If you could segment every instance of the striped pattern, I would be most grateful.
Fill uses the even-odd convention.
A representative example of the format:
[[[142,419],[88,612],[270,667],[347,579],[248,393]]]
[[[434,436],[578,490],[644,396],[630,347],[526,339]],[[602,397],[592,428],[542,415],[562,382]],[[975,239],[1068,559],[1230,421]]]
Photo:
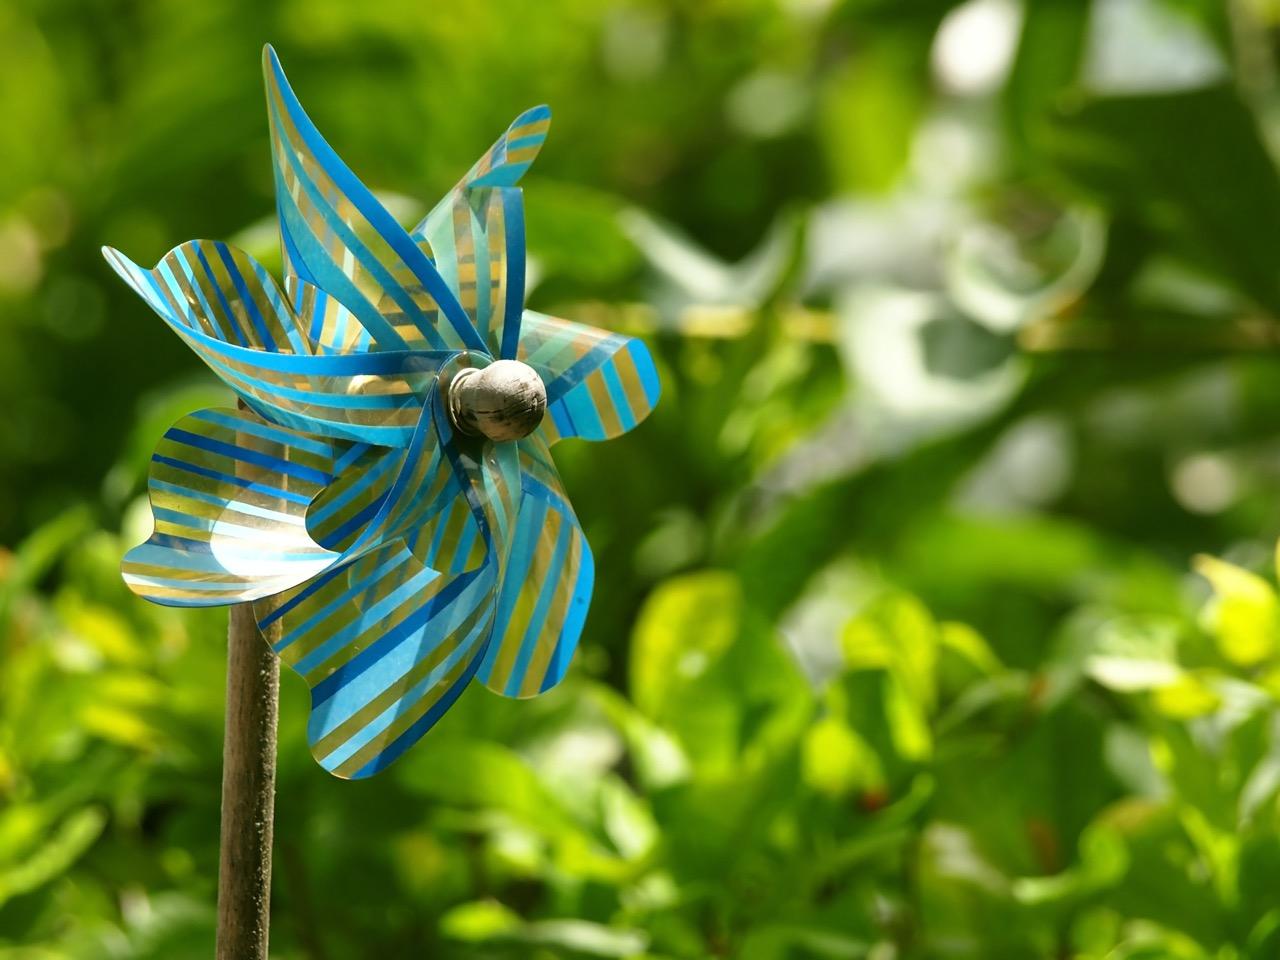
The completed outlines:
[[[144,269],[114,249],[104,248],[104,256],[117,272],[237,395],[267,418],[295,430],[389,446],[407,446],[422,412],[422,400],[440,367],[455,351],[395,351],[333,355],[315,354],[304,324],[294,315],[271,278],[248,255],[223,243],[193,240],[172,250],[151,270]]]
[[[153,271],[143,271],[117,251],[104,246],[103,253],[114,269],[162,316],[216,341],[258,351],[307,355],[313,352],[308,336],[268,272],[242,250],[219,241],[192,241],[169,251]]]
[[[372,338],[351,312],[337,300],[319,288],[290,273],[285,275],[285,292],[296,311],[301,325],[306,331],[315,353],[331,355],[368,351],[373,344]]]
[[[551,119],[551,111],[548,105],[539,105],[528,110],[517,117],[507,129],[470,169],[462,179],[413,232],[418,235],[424,235],[423,227],[442,208],[451,207],[457,194],[467,190],[490,187],[512,187],[516,185],[538,155],[548,135]]]
[[[590,549],[565,494],[546,443],[537,433],[519,442],[523,495],[512,539],[507,569],[498,595],[493,639],[478,675],[495,692],[512,697],[531,697],[554,686],[564,677],[578,641],[590,603],[594,574]]]
[[[197,240],[174,249],[149,271],[108,248],[110,264],[245,403],[248,409],[203,411],[180,420],[159,442],[148,479],[156,530],[124,559],[124,579],[136,593],[161,604],[199,606],[252,601],[261,626],[280,626],[276,652],[312,689],[309,738],[316,760],[337,776],[361,779],[386,767],[429,730],[475,675],[501,695],[530,697],[562,680],[581,632],[593,584],[592,555],[551,460],[549,443],[566,436],[600,439],[619,435],[647,415],[659,396],[653,361],[639,341],[523,311],[525,252],[522,196],[516,185],[545,140],[550,114],[545,106],[523,113],[411,235],[402,229],[334,153],[303,112],[270,48],[264,54],[286,293],[247,255],[224,244]],[[522,359],[536,368],[548,386],[549,416],[532,438],[500,445],[454,434],[437,384],[463,367],[487,365],[496,356]]]
[[[524,298],[525,270],[525,244],[522,195],[519,189],[507,187],[455,192],[455,202],[449,207],[439,207],[423,226],[424,236],[433,251],[437,268],[457,294],[460,302],[494,356],[515,356]]]
[[[496,573],[492,563],[456,576],[443,575],[421,563],[399,540],[337,567],[306,585],[255,606],[262,627],[283,619],[282,636],[275,648],[284,662],[300,674],[311,688],[312,704],[307,733],[314,757],[326,770],[345,778],[365,778],[387,766],[425,733],[461,693],[478,668],[491,631]]]
[[[437,267],[495,357],[512,358],[516,355],[525,283],[525,238],[522,194],[515,185],[534,160],[548,133],[551,111],[544,104],[520,115],[451,191],[414,229],[411,235],[426,242]]]
[[[256,608],[263,629],[280,620],[282,633],[275,649],[312,689],[312,711],[308,731],[314,756],[325,769],[343,778],[364,778],[384,768],[421,737],[453,703],[483,663],[498,608],[494,597],[502,578],[519,500],[519,462],[513,445],[486,444],[472,452],[451,443],[451,431],[439,401],[432,405],[433,434],[446,440],[434,448],[450,461],[451,470],[438,465],[422,471],[407,462],[401,472],[407,492],[398,496],[393,488],[388,498],[399,505],[382,511],[388,529],[402,530],[392,518],[414,516],[415,504],[439,499],[415,490],[424,482],[455,494],[450,502],[469,505],[471,517],[453,536],[451,523],[430,523],[417,527],[419,552],[414,553],[405,537],[391,540]]]
[[[541,429],[550,444],[566,436],[598,441],[612,438],[628,431],[645,418],[657,403],[661,388],[653,361],[643,341],[525,310],[517,357],[537,370],[546,385],[548,401],[547,416]]]
[[[378,350],[484,348],[483,342],[457,300],[428,257],[330,147],[307,116],[288,83],[273,49],[264,49],[264,67],[279,224],[286,270],[338,299],[363,326]]]
[[[308,505],[333,477],[345,446],[269,424],[249,411],[215,409],[198,412],[180,420],[160,441],[152,460],[148,487],[155,527],[148,541],[126,553],[121,571],[128,587],[145,598],[164,605],[187,606],[224,605],[272,595],[307,580],[337,560],[339,555],[315,543],[307,533],[305,518]]]

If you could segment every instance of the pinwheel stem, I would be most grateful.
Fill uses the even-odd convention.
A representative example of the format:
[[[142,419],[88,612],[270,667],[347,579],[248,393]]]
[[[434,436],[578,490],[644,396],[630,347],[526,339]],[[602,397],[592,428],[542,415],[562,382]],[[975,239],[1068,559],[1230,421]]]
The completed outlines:
[[[278,660],[259,632],[251,602],[231,607],[229,622],[229,646],[222,796],[221,833],[216,960],[266,960],[268,954],[279,681]]]

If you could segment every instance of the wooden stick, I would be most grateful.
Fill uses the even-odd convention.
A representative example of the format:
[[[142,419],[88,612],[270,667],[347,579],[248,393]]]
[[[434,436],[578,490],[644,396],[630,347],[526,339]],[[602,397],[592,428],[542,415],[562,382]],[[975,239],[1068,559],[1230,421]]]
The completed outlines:
[[[216,960],[266,960],[268,954],[279,681],[279,662],[259,632],[251,602],[230,608],[226,719],[225,724]]]
[[[268,957],[279,690],[279,662],[270,645],[280,638],[281,622],[272,624],[265,639],[258,630],[252,602],[234,605],[229,612],[227,694],[224,740],[216,960],[264,960]]]

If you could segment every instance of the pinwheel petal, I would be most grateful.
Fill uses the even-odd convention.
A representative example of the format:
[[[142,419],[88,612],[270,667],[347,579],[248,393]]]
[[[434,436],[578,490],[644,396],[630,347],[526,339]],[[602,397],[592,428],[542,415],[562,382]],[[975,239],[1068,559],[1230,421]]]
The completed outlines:
[[[660,386],[653,360],[643,342],[637,339],[525,310],[523,319],[518,358],[536,369],[546,385],[548,402],[547,415],[541,428],[550,444],[565,437],[599,440],[610,439],[628,431],[645,418],[659,400]]]
[[[529,109],[516,118],[504,133],[476,163],[464,178],[463,183],[470,188],[505,186],[514,186],[528,169],[536,158],[547,136],[551,120],[551,108],[544,104]]]
[[[429,258],[331,148],[307,116],[291,88],[272,48],[264,49],[264,68],[272,143],[278,218],[287,270],[340,300],[366,329],[379,349],[484,349],[484,342]]]
[[[367,351],[375,344],[368,331],[351,312],[335,298],[292,273],[285,275],[285,290],[290,302],[294,305],[300,324],[304,327],[316,353],[321,354],[347,354]]]
[[[496,588],[505,565],[514,518],[519,508],[519,460],[513,445],[456,443],[437,392],[431,399],[413,443],[392,468],[381,464],[398,453],[364,449],[316,502],[308,521],[314,534],[334,546],[345,544],[346,559],[309,582],[254,607],[263,630],[279,622],[281,635],[274,648],[312,687],[309,736],[316,759],[329,771],[344,778],[364,778],[384,768],[427,732],[458,696],[481,665],[492,632]],[[352,518],[372,511],[373,517],[348,540],[324,509],[335,503]],[[360,476],[395,474],[394,482],[359,483]],[[455,504],[463,504],[467,515],[457,518]]]
[[[283,620],[274,649],[308,684],[313,695],[308,735],[315,758],[328,771],[343,778],[362,779],[386,767],[426,733],[456,699],[479,667],[491,631],[496,570],[491,563],[455,576],[443,575],[420,562],[399,539],[337,566],[308,584],[254,606],[263,631]]]
[[[455,293],[494,356],[513,359],[517,349],[525,283],[525,237],[522,194],[515,185],[534,160],[546,137],[550,122],[550,108],[540,105],[520,115],[450,192],[411,233],[427,242],[438,270]]]
[[[223,605],[268,596],[307,580],[337,560],[339,555],[316,543],[307,533],[304,515],[312,499],[334,478],[335,467],[348,445],[268,424],[249,410],[211,409],[185,416],[163,436],[152,459],[148,487],[155,524],[151,538],[128,552],[121,567],[125,581],[134,592],[157,603],[179,606]]]
[[[462,306],[486,342],[492,356],[514,357],[518,340],[525,285],[525,237],[522,196],[518,187],[504,187],[453,191],[451,205],[438,207],[422,226],[422,234],[434,254],[436,267],[456,294]]]
[[[491,689],[506,696],[526,698],[549,689],[563,679],[575,650],[586,616],[593,587],[594,569],[590,548],[567,498],[545,441],[536,434],[519,442],[523,492],[507,564],[498,596],[493,638],[477,676]]]
[[[108,262],[227,385],[268,420],[299,431],[389,446],[407,446],[419,422],[424,400],[442,364],[458,354],[454,351],[388,351],[342,355],[313,355],[309,352],[272,352],[263,333],[285,328],[289,335],[268,338],[277,348],[292,344],[297,336],[310,337],[303,324],[290,313],[273,281],[244,253],[211,241],[191,241],[170,251],[153,270],[140,267],[115,249],[103,248]],[[207,275],[228,280],[206,289],[194,265],[221,263]],[[267,322],[267,308],[276,311]],[[314,294],[309,309],[317,310]],[[233,298],[227,291],[244,291]]]
[[[269,273],[244,251],[223,242],[202,240],[185,243],[171,250],[152,271],[143,270],[114,248],[104,247],[103,252],[110,265],[154,310],[171,323],[218,341],[260,351],[306,355],[313,353],[311,341]]]

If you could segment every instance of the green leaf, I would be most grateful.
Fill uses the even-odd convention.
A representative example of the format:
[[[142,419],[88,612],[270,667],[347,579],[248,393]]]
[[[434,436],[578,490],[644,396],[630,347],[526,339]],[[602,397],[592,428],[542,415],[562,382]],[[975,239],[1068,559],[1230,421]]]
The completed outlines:
[[[1024,6],[1024,19],[1016,57],[1003,96],[1004,119],[1012,141],[1023,163],[1035,164],[1041,159],[1038,149],[1046,125],[1058,100],[1078,82],[1091,4],[1086,0],[1038,0]]]
[[[884,775],[874,750],[840,718],[829,714],[810,727],[805,736],[802,749],[802,776],[806,784],[817,792],[836,798],[863,790],[881,788],[884,783]]]
[[[540,179],[524,192],[530,252],[544,272],[566,277],[583,284],[604,284],[619,281],[639,263],[638,251],[617,222],[622,203],[610,195],[581,186]]]
[[[107,822],[106,813],[97,807],[88,807],[77,811],[63,820],[45,843],[23,861],[15,865],[0,868],[0,906],[12,898],[32,891],[66,872],[99,838]]]
[[[1215,591],[1215,600],[1205,609],[1208,628],[1216,637],[1222,654],[1234,664],[1251,667],[1273,657],[1280,642],[1280,601],[1271,585],[1260,577],[1241,568],[1212,557],[1202,555],[1195,560],[1195,569],[1209,581]]]
[[[439,924],[441,932],[448,938],[474,943],[484,942],[512,935],[521,928],[523,922],[519,915],[492,899],[461,904],[451,909],[441,917]]]
[[[1280,276],[1275,269],[1273,250],[1280,236],[1280,178],[1262,138],[1258,122],[1233,87],[1227,86],[1168,94],[1094,99],[1060,109],[1049,142],[1059,170],[1078,186],[1113,209],[1134,216],[1177,251],[1229,278],[1266,310],[1280,314]]]
[[[700,677],[721,657],[738,636],[742,603],[741,589],[734,575],[723,571],[705,571],[668,580],[653,592],[639,615],[632,641],[630,665],[631,693],[637,707],[652,718],[661,719],[669,713],[681,690]]]

